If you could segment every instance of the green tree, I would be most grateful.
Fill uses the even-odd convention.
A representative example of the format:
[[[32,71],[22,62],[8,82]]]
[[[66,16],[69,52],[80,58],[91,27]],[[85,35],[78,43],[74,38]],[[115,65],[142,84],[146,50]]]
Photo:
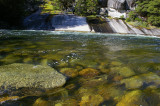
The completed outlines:
[[[99,8],[98,5],[98,0],[78,0],[76,3],[75,12],[76,14],[85,16],[89,15],[93,15],[97,14],[98,8]]]
[[[139,0],[135,3],[137,3],[137,6],[134,12],[131,11],[129,14],[129,19],[126,20],[129,20],[130,18],[130,21],[138,21],[134,14],[136,14],[142,18],[140,19],[144,19],[142,21],[148,22],[148,23],[152,25],[157,26],[159,27],[160,25],[160,20],[159,22],[160,18],[160,0]]]

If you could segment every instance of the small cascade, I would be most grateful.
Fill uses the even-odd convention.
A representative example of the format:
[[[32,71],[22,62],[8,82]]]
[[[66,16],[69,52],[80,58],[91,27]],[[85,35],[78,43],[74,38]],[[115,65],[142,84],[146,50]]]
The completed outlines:
[[[63,14],[65,15],[57,15],[52,18],[51,23],[52,21],[52,26],[55,27],[55,30],[65,30],[80,31],[88,31],[86,32],[90,31],[89,25],[87,24],[86,19],[85,17],[82,17],[74,15],[67,15]]]
[[[46,14],[41,14],[41,10],[38,11],[29,16],[25,18],[23,23],[25,28],[25,29],[32,30],[63,30],[80,31],[85,31],[89,32],[90,30],[89,26],[86,21],[86,19],[87,18],[73,15],[62,14],[58,15]]]

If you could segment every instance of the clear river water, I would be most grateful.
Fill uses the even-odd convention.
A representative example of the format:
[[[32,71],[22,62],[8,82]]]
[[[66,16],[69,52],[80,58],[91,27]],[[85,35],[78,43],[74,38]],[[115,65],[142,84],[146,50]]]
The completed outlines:
[[[89,33],[74,32],[48,31],[28,31],[6,30],[0,30],[0,69],[7,65],[16,63],[38,65],[45,66],[49,66],[66,76],[67,78],[66,84],[61,87],[51,89],[35,88],[23,87],[15,89],[11,89],[5,88],[0,82],[0,104],[4,106],[66,106],[156,106],[160,105],[160,38],[156,37],[135,35],[111,34]],[[0,72],[0,77],[2,77],[1,74],[1,69]],[[6,79],[5,78],[6,82],[10,79]]]

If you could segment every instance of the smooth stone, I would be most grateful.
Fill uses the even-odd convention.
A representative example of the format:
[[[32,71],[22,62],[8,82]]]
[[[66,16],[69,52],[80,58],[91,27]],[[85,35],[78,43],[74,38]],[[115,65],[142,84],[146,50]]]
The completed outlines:
[[[99,75],[101,76],[97,76],[91,79],[87,80],[84,78],[79,79],[79,83],[84,87],[93,87],[105,84],[108,82],[107,78],[108,80],[108,75]]]
[[[59,87],[64,85],[66,81],[66,77],[59,73],[55,70],[52,68],[48,66],[35,65],[27,64],[14,63],[9,65],[0,66],[0,84],[1,88],[3,87],[4,89],[11,88],[15,88],[17,89],[23,87],[27,87],[44,88],[52,88]]]
[[[97,95],[91,94],[89,95],[84,95],[81,99],[80,106],[97,106],[101,103],[103,102],[103,97],[101,95],[95,94]]]
[[[140,77],[136,76],[134,77],[133,77],[121,80],[121,84],[123,84],[124,83],[126,88],[129,89],[134,89],[139,88],[143,86],[143,81]]]
[[[98,64],[97,66],[97,62],[89,60],[85,59],[87,60],[82,59],[84,60],[80,59],[74,59],[70,61],[70,63],[72,66],[79,65],[84,67],[97,68]]]
[[[129,89],[134,89],[139,88],[143,86],[145,83],[145,86],[143,87],[156,86],[158,87],[160,84],[160,78],[157,74],[150,72],[151,73],[143,74],[142,74],[138,76],[136,76],[129,78],[121,80],[121,84],[125,84],[126,88]]]
[[[136,91],[132,91],[123,96],[121,100],[115,105],[117,106],[148,106],[147,102],[146,102],[143,94],[142,91],[138,90],[134,90]]]
[[[60,69],[60,72],[67,76],[68,77],[73,77],[71,78],[78,76],[78,70],[73,68],[64,68]]]
[[[24,58],[23,61],[24,63],[28,63],[32,62],[32,58],[28,57],[29,58]]]
[[[124,64],[118,61],[113,61],[110,63],[110,67],[117,67],[122,65]]]
[[[55,106],[78,106],[78,101],[74,99],[72,99],[68,98],[70,99],[64,100],[61,102],[55,104]]]
[[[135,72],[129,68],[127,67],[115,67],[111,68],[110,74],[111,73],[112,74],[117,74],[124,77],[129,77],[135,75]]]
[[[38,98],[33,105],[34,106],[48,106],[49,105],[48,101],[41,99],[43,98]]]
[[[114,99],[112,100],[118,101],[122,96],[123,94],[124,96],[124,90],[120,89],[120,88],[115,86],[114,84],[109,84],[111,85],[108,84],[107,86],[105,85],[99,87],[98,90],[98,94],[102,95],[103,96],[105,100]]]
[[[95,69],[91,68],[87,68],[82,70],[79,72],[79,76],[80,75],[85,78],[89,78],[97,76],[99,73],[99,71]]]

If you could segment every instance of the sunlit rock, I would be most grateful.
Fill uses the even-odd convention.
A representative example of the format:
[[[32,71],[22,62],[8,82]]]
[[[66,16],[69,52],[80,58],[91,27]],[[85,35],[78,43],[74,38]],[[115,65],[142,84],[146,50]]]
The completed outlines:
[[[138,76],[136,76],[129,78],[121,80],[121,84],[123,84],[124,83],[127,89],[133,89],[143,87],[143,88],[151,86],[149,87],[158,87],[160,84],[160,78],[157,74],[150,72],[151,73],[143,74],[142,74]]]
[[[100,86],[98,89],[98,94],[102,95],[102,96],[105,100],[109,100],[112,99],[116,101],[120,99],[123,94],[124,96],[124,91],[119,87],[117,87],[113,84],[111,84],[106,86],[104,85]]]
[[[55,106],[78,106],[78,101],[74,99],[72,99],[68,98],[70,99],[64,100],[61,102],[55,104]]]
[[[79,76],[80,75],[85,78],[90,78],[98,75],[99,73],[99,71],[95,69],[91,68],[87,68],[82,70],[79,72]]]
[[[99,104],[103,102],[103,97],[101,95],[97,95],[89,94],[91,95],[86,95],[81,98],[80,106],[88,106],[89,105],[94,106],[98,106]]]
[[[59,70],[61,71],[60,72],[67,76],[68,77],[73,77],[71,78],[78,76],[78,70],[71,68],[63,68]]]
[[[113,61],[110,63],[110,67],[115,67],[123,65],[124,64],[118,61]]]
[[[147,102],[145,100],[143,93],[139,90],[134,90],[136,91],[132,91],[123,96],[121,100],[118,102],[116,106],[148,106]]]
[[[105,84],[108,82],[108,75],[104,75],[106,74],[98,76],[97,76],[93,78],[87,79],[83,78],[79,79],[79,83],[84,87],[93,87]]]
[[[48,101],[41,99],[43,98],[38,98],[33,105],[34,106],[48,106],[49,105]]]
[[[122,85],[124,83],[126,88],[129,89],[134,89],[139,88],[143,86],[143,79],[141,79],[141,77],[136,76],[134,77],[133,77],[121,80]]]
[[[0,87],[5,89],[16,88],[27,87],[44,88],[52,88],[62,86],[65,84],[66,80],[65,76],[62,75],[52,68],[48,66],[44,66],[38,65],[35,66],[30,64],[23,64],[16,63],[8,65],[0,66]]]
[[[31,63],[32,62],[32,58],[28,57],[26,58],[24,58],[23,61],[25,63]]]
[[[127,67],[115,67],[111,68],[110,74],[117,74],[123,77],[129,77],[135,75],[135,72],[129,68]]]

